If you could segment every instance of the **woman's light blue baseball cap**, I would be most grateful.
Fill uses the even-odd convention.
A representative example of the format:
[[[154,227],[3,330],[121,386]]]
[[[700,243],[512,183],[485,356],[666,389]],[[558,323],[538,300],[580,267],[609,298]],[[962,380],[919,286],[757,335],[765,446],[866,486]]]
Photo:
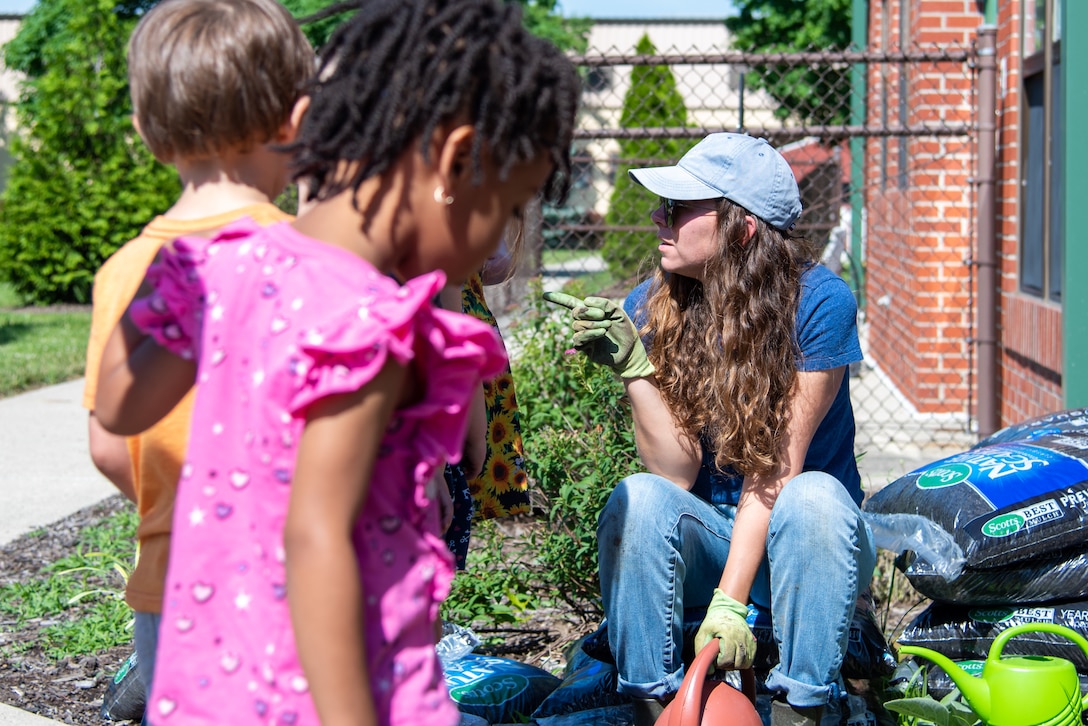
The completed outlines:
[[[631,178],[658,196],[676,200],[695,200],[727,198],[782,231],[788,231],[801,215],[802,207],[798,186],[794,175],[785,158],[764,139],[741,134],[727,132],[710,134],[683,156],[675,166],[629,169]]]

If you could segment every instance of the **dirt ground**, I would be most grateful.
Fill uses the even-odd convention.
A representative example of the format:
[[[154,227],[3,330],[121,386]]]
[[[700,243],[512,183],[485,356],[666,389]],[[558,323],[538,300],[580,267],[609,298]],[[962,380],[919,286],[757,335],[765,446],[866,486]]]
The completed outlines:
[[[39,619],[15,633],[15,621],[9,616],[0,614],[0,702],[74,726],[101,726],[100,708],[109,683],[131,651],[130,646],[122,646],[85,656],[67,657],[58,662],[47,656],[39,645],[39,631],[56,621]],[[558,674],[565,662],[564,646],[594,629],[592,625],[568,620],[561,611],[537,611],[529,622],[529,627],[476,630],[481,637],[502,644],[478,647],[474,652],[519,660]],[[0,585],[27,580],[44,567],[73,552],[81,530],[128,504],[118,496],[79,512],[47,527],[42,534],[23,536],[0,548]],[[900,630],[921,598],[900,577],[896,593],[881,589],[879,580],[873,585],[876,596],[892,594],[886,627],[889,632]],[[6,646],[19,642],[33,643],[29,649],[14,655],[8,654]]]
[[[0,616],[0,701],[65,723],[97,726],[102,723],[99,711],[108,683],[130,652],[129,647],[118,647],[92,655],[69,657],[57,662],[47,656],[39,644],[39,631],[53,623],[48,620],[38,619],[19,632],[12,631],[16,621],[6,614]],[[49,526],[41,536],[23,536],[0,548],[0,584],[27,580],[45,566],[71,553],[75,547],[81,530],[126,504],[118,497],[82,511]],[[34,643],[27,651],[8,656],[6,646],[16,642]]]
[[[0,702],[65,723],[77,726],[101,726],[104,722],[100,710],[107,686],[131,651],[129,646],[115,647],[95,654],[65,658],[58,662],[47,656],[39,645],[39,631],[56,621],[38,619],[18,632],[14,632],[15,620],[0,613]],[[27,580],[47,565],[71,553],[75,547],[79,531],[127,505],[121,497],[114,497],[51,525],[39,536],[23,536],[0,548],[0,585]],[[562,647],[586,632],[586,626],[567,622],[558,611],[537,611],[530,627],[476,631],[480,636],[501,641],[502,646],[480,646],[474,652],[514,659],[554,671],[565,663]],[[9,656],[6,646],[17,642],[35,643],[27,651]]]

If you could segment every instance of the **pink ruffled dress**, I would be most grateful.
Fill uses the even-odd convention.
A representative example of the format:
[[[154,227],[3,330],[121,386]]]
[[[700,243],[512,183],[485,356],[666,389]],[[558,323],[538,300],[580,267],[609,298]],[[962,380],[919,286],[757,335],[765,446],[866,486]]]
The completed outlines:
[[[456,725],[460,717],[446,690],[434,646],[434,623],[452,577],[451,557],[440,535],[439,514],[427,486],[434,471],[446,460],[459,458],[469,397],[484,379],[501,372],[505,357],[490,327],[471,318],[431,307],[444,279],[441,273],[426,274],[401,286],[355,255],[301,235],[286,224],[262,228],[246,219],[225,229],[213,239],[183,238],[148,273],[156,291],[132,307],[133,320],[169,350],[197,361],[198,386],[187,456],[179,483],[155,678],[147,715],[156,726],[203,724],[300,726],[319,723],[296,651],[286,597],[283,532],[299,440],[308,405],[322,397],[356,390],[374,378],[390,355],[402,364],[414,359],[428,387],[422,401],[396,412],[381,444],[368,499],[353,533],[364,591],[368,668],[380,724]]]

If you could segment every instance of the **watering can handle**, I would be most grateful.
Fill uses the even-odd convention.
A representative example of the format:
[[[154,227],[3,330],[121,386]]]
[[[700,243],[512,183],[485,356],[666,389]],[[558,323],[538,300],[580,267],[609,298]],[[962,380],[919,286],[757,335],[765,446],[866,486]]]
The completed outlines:
[[[696,656],[687,675],[684,679],[676,698],[679,702],[681,724],[699,724],[701,710],[702,688],[706,675],[713,671],[719,650],[719,643],[717,638],[710,641]],[[741,681],[741,691],[755,706],[756,701],[755,676],[751,668],[739,670]]]
[[[1001,632],[995,639],[987,656],[987,660],[1000,660],[1001,652],[1008,641],[1021,634],[1032,632],[1046,632],[1062,636],[1076,643],[1088,657],[1088,640],[1075,631],[1067,627],[1050,623],[1028,623],[1011,627]],[[1082,698],[1082,709],[1088,709],[1088,694]]]

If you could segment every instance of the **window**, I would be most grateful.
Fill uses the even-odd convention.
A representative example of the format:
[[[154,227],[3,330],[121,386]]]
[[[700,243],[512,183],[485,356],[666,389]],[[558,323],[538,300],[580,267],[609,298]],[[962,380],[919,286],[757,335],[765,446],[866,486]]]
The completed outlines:
[[[602,92],[611,89],[612,85],[612,68],[604,66],[591,66],[588,70],[584,82],[586,90],[592,92]]]
[[[1062,137],[1060,123],[1062,102],[1060,53],[1061,41],[1060,0],[1036,0],[1026,4],[1023,32],[1023,113],[1021,185],[1020,289],[1027,294],[1056,302],[1061,300],[1063,233],[1061,207]]]

